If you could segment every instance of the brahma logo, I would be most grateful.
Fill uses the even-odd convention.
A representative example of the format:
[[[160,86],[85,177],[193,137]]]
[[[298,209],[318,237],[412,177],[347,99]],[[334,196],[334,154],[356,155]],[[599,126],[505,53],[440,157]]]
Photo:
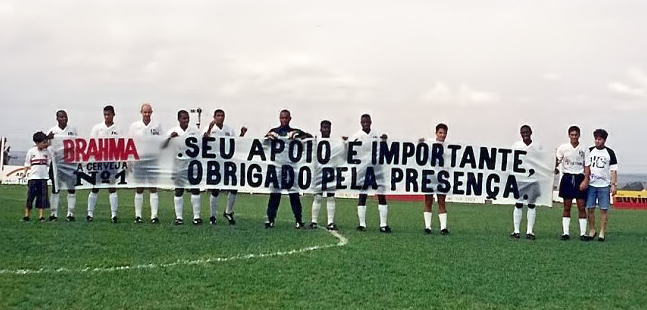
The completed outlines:
[[[86,162],[91,159],[98,162],[105,161],[115,161],[138,160],[139,155],[133,139],[129,138],[98,138],[88,139],[79,138],[75,139],[63,140],[63,147],[64,161],[69,163],[80,162]]]

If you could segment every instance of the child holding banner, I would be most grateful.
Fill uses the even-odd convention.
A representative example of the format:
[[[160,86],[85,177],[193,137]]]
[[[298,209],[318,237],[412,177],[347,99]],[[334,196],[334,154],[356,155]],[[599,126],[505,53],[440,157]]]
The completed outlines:
[[[24,221],[29,221],[34,200],[36,200],[36,208],[39,209],[38,221],[44,221],[43,210],[49,207],[48,201],[47,182],[49,176],[48,169],[51,162],[51,153],[47,150],[48,144],[47,137],[44,133],[39,131],[33,135],[33,141],[36,145],[27,152],[25,160],[24,175],[28,177],[28,194],[26,204]]]
[[[326,228],[329,230],[338,230],[338,226],[334,223],[335,207],[335,199],[334,192],[327,192],[323,193],[315,193],[312,207],[311,222],[309,226],[310,229],[316,229],[318,225],[318,218],[322,203],[322,199],[325,194],[327,201],[327,224]],[[321,120],[320,127],[321,137],[325,139],[329,139],[331,132],[331,122],[328,120]]]
[[[519,179],[519,188],[520,196],[517,200],[513,213],[513,221],[514,231],[509,235],[513,238],[520,239],[520,226],[523,215],[523,207],[525,201],[527,204],[527,226],[526,239],[535,240],[534,227],[536,216],[536,212],[535,203],[540,194],[539,185],[538,183],[530,179],[523,180]],[[541,151],[542,149],[541,145],[533,142],[531,137],[532,133],[532,128],[528,125],[522,125],[520,129],[520,133],[522,140],[513,144],[512,148],[529,151]]]
[[[450,233],[447,227],[446,195],[442,194],[436,194],[438,203],[438,216],[440,223],[440,231],[441,235],[446,235]],[[424,232],[427,234],[431,234],[432,232],[431,226],[432,222],[432,216],[433,194],[427,194],[425,197],[423,212],[423,215],[425,226]],[[443,123],[439,123],[435,128],[435,143],[444,143],[448,132],[448,126]],[[422,138],[421,141],[422,142],[426,139]]]

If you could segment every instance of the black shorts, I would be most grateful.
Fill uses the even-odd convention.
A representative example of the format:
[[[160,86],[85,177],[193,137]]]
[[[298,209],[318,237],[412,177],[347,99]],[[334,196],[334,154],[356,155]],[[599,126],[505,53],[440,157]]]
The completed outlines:
[[[578,199],[586,199],[586,190],[582,191],[578,188],[584,179],[584,174],[564,174],[561,179],[559,189],[559,197],[567,200]]]
[[[32,209],[33,203],[36,200],[36,208],[41,209],[45,209],[49,208],[48,192],[47,187],[47,179],[36,179],[28,181],[28,195],[26,205],[26,209]]]

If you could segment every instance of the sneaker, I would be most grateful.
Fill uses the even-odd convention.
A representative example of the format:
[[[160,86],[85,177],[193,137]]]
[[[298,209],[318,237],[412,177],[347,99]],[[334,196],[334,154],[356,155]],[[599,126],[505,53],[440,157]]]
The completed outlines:
[[[513,233],[510,234],[510,237],[513,238],[518,239],[520,238],[520,234],[518,233],[513,232]]]
[[[366,231],[366,227],[364,226],[359,225],[356,229],[359,231]]]
[[[118,218],[115,216],[111,218],[111,222],[115,224],[118,223]]]
[[[140,217],[136,217],[134,221],[135,224],[139,224],[143,222],[142,218]]]
[[[275,225],[276,224],[272,221],[267,221],[264,223],[264,227],[267,229],[273,228]]]
[[[93,217],[88,215],[87,217],[86,215],[86,221],[88,222],[92,222],[93,221]]]
[[[174,220],[174,225],[183,225],[183,219],[180,219],[178,218]]]
[[[335,230],[333,231],[339,230],[339,229],[335,223],[331,223],[326,226],[327,231],[328,230]]]
[[[41,217],[37,220],[40,222],[44,222],[45,220],[45,218],[43,217]]]
[[[432,234],[432,229],[430,228],[425,228],[424,231],[425,234]]]
[[[57,216],[53,215],[50,215],[48,219],[50,221],[57,221]]]
[[[527,233],[526,235],[526,239],[533,240],[537,239],[536,238],[535,235],[531,233]]]
[[[567,234],[565,234],[561,236],[560,239],[564,241],[571,239],[569,238],[571,237]]]
[[[447,235],[449,234],[449,230],[447,229],[442,229],[440,232],[441,235]]]
[[[589,236],[585,235],[581,235],[580,238],[581,241],[591,241],[591,238]]]
[[[30,218],[26,216],[22,218],[22,221],[26,222],[30,221]]]
[[[216,221],[217,221],[215,216],[211,216],[209,219],[211,225],[216,225]]]
[[[605,237],[600,236],[597,240],[600,242],[604,242],[605,241]]]
[[[75,217],[73,215],[69,215],[66,217],[66,221],[69,222],[73,222],[75,221]]]
[[[306,226],[305,225],[303,222],[299,221],[298,220],[295,224],[295,229],[300,229]]]
[[[152,224],[159,224],[160,222],[158,218],[156,217],[154,218],[152,218],[151,221]]]
[[[386,226],[380,227],[379,231],[383,233],[391,233],[391,230],[389,226],[388,225]]]
[[[200,225],[202,224],[202,220],[199,218],[195,218],[195,220],[194,218],[192,222],[193,224],[194,225]]]
[[[310,228],[308,229],[316,229],[318,228],[318,224],[314,222],[311,222],[308,227]]]
[[[234,214],[233,212],[231,213],[223,213],[223,217],[228,220],[229,224],[231,225],[235,225],[236,223],[235,219],[234,218]]]

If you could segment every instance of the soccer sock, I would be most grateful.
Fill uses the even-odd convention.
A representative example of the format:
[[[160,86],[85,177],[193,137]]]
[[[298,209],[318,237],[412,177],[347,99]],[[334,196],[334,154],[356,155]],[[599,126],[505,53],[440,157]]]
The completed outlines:
[[[335,211],[336,208],[335,197],[328,197],[327,200],[327,224],[331,224],[334,223]]]
[[[533,232],[536,216],[536,209],[534,208],[528,208],[527,213],[527,234],[532,234]]]
[[[317,223],[317,221],[321,207],[322,196],[320,195],[315,195],[314,198],[312,205],[311,220],[312,223]]]
[[[423,212],[423,216],[426,230],[427,229],[431,229],[432,221],[432,212]]]
[[[67,198],[68,210],[67,214],[69,215],[67,216],[74,216],[75,207],[76,203],[76,199],[75,194],[72,194],[68,193]]]
[[[384,204],[385,205],[378,205],[379,216],[380,220],[380,227],[384,227],[387,226],[388,209],[388,205]]]
[[[191,197],[191,201],[193,212],[193,217],[194,219],[198,219],[200,218],[201,208],[201,202],[200,195],[198,194],[196,195],[192,194]]]
[[[174,204],[176,219],[183,219],[183,208],[184,202],[183,197],[174,197]]]
[[[217,213],[218,199],[220,198],[217,196],[209,195],[210,199],[209,198],[210,208],[210,215],[211,217],[215,217]],[[193,205],[193,201],[192,199],[192,203]]]
[[[366,226],[366,207],[365,205],[363,206],[357,206],[357,210],[359,221],[359,226],[367,227]]]
[[[580,235],[586,235],[587,225],[587,219],[585,218],[580,218],[579,221],[580,231]]]
[[[234,193],[230,192],[227,198],[226,213],[230,214],[233,213],[233,208],[237,197],[237,193]]]
[[[117,215],[118,209],[118,195],[115,191],[115,193],[110,193],[109,198],[111,212],[111,216],[114,217],[118,216]]]
[[[91,192],[88,196],[88,203],[87,208],[88,216],[93,217],[93,213],[96,205],[98,194],[96,193]]]
[[[447,223],[447,213],[439,213],[438,215],[440,223],[440,228],[441,230],[446,229]]]
[[[143,203],[144,197],[143,193],[136,193],[134,199],[135,213],[136,217],[137,217],[141,218],[142,216]]]
[[[520,233],[520,227],[523,215],[523,210],[524,209],[515,207],[514,210],[513,215],[514,233]]]
[[[563,217],[562,220],[563,231],[563,235],[569,235],[570,221],[570,217]]]
[[[51,198],[50,196],[50,201],[51,215],[54,216],[58,217],[58,213],[59,199],[60,201],[59,194],[57,193],[52,193]]]
[[[159,202],[159,197],[158,193],[150,193],[149,199],[151,207],[151,219],[156,218],[158,218]]]

